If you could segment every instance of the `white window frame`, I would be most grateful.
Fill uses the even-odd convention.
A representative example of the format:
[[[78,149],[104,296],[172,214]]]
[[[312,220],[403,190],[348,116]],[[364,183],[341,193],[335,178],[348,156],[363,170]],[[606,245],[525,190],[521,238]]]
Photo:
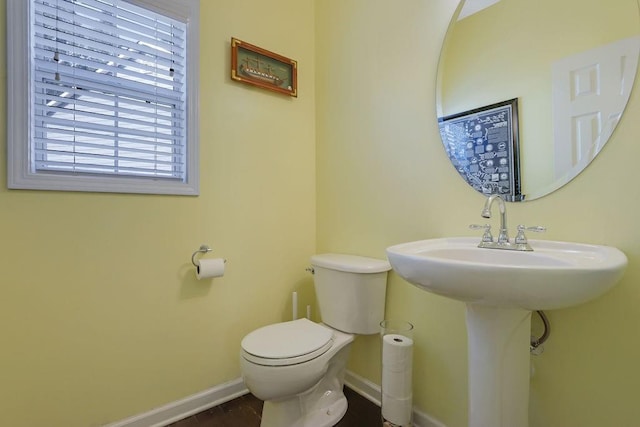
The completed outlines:
[[[187,24],[187,161],[187,176],[184,181],[124,176],[50,173],[31,170],[31,146],[30,123],[32,112],[30,89],[31,83],[30,68],[30,30],[29,26],[30,0],[7,0],[7,86],[7,184],[9,189],[20,189],[154,194],[190,195],[194,196],[199,194],[199,8],[199,0],[124,0],[136,5],[184,22]]]

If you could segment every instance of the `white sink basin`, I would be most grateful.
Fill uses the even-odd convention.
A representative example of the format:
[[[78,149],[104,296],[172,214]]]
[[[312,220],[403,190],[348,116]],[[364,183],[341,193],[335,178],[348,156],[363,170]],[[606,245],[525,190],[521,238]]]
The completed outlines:
[[[627,264],[627,258],[619,249],[606,246],[538,240],[529,240],[534,252],[526,252],[478,248],[479,238],[460,237],[433,239],[400,244],[387,248],[387,254],[392,267],[404,279],[420,288],[430,292],[465,302],[505,308],[518,308],[528,310],[545,310],[562,308],[586,302],[603,294],[616,284],[622,276]]]

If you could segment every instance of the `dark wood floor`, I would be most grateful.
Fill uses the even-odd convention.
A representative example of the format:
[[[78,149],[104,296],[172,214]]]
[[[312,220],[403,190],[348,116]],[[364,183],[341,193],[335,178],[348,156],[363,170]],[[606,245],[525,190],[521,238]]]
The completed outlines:
[[[172,424],[168,427],[259,427],[263,402],[248,394],[233,400]],[[348,402],[348,411],[336,427],[377,427],[381,425],[381,412],[379,407],[345,386],[345,392]]]

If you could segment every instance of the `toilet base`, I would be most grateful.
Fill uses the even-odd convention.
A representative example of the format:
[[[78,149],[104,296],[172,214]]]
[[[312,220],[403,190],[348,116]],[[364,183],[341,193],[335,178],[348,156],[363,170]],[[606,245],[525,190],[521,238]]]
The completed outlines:
[[[260,427],[331,427],[337,424],[346,413],[348,404],[343,390],[344,384],[344,377],[350,345],[346,345],[335,354],[328,366],[325,375],[316,385],[306,392],[286,399],[278,400],[268,400],[264,402]],[[352,340],[351,336],[344,335]]]
[[[322,399],[317,408],[308,412],[303,410],[302,406],[304,406],[300,399],[291,399],[284,401],[265,401],[263,407],[261,427],[281,427],[285,426],[296,427],[333,427],[340,421],[347,411],[347,401],[342,391],[338,392],[328,392]],[[330,403],[323,401],[330,398],[334,402]]]

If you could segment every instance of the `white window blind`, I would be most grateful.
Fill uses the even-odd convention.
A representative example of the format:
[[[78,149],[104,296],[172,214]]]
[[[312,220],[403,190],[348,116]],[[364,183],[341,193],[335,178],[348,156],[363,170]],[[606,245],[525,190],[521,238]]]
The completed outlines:
[[[32,95],[30,167],[35,171],[61,173],[130,176],[184,181],[187,177],[186,52],[186,24],[122,0],[31,0]]]

